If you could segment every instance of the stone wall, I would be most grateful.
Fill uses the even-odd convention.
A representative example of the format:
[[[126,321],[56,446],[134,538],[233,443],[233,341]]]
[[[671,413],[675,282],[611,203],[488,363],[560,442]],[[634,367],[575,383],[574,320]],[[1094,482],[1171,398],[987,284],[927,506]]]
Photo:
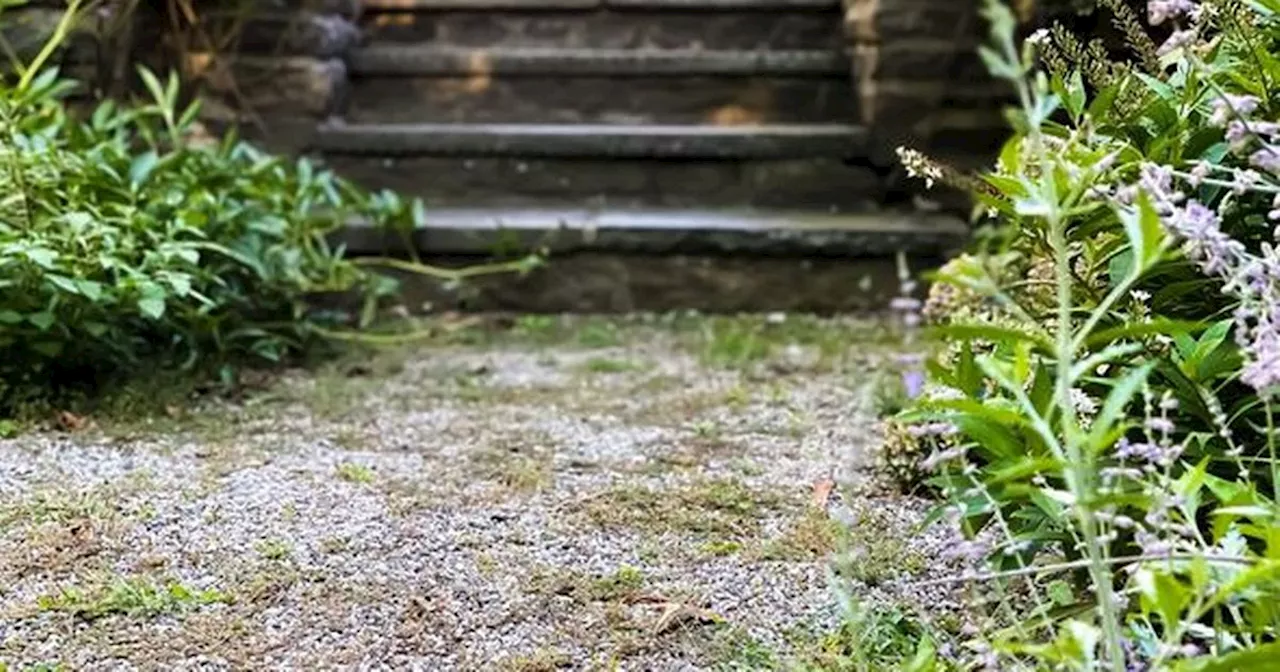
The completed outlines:
[[[355,23],[360,0],[116,0],[101,11],[83,14],[69,43],[57,54],[64,71],[84,83],[87,96],[119,95],[138,88],[133,66],[142,62],[163,73],[175,67],[184,75],[188,93],[203,98],[203,120],[214,127],[236,123],[277,151],[289,152],[304,146],[312,129],[340,107],[347,83],[345,55],[360,39]],[[64,0],[42,0],[0,13],[0,37],[23,59],[33,57],[56,28],[67,4]],[[195,10],[196,22],[181,9],[188,3]]]
[[[204,0],[196,5],[202,19],[197,26],[186,25],[180,38],[182,69],[203,98],[204,119],[213,125],[238,124],[274,151],[291,152],[304,148],[317,124],[340,110],[347,88],[346,54],[359,43],[360,33],[354,22],[359,12],[359,0],[265,0],[237,5],[223,0]]]
[[[844,25],[852,57],[852,69],[863,120],[873,137],[873,161],[886,165],[894,164],[893,151],[900,145],[910,146],[952,163],[970,165],[988,159],[1008,134],[1000,112],[1012,94],[1008,85],[991,79],[975,50],[988,33],[986,22],[980,15],[980,0],[846,0]]]

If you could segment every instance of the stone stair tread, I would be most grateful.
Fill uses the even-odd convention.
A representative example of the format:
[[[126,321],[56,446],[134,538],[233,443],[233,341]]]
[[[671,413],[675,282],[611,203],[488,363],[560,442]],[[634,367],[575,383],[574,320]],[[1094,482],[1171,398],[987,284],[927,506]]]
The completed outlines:
[[[348,69],[355,76],[430,76],[473,75],[481,71],[485,76],[546,74],[567,75],[671,75],[676,76],[729,75],[846,76],[849,68],[847,56],[838,50],[716,50],[694,49],[622,49],[511,47],[478,48],[433,45],[390,44],[371,46],[357,50],[349,58]]]
[[[478,207],[474,208],[428,208],[426,226],[414,233],[413,246],[420,252],[445,255],[489,254],[499,246],[515,244],[523,248],[541,247],[558,254],[582,251],[658,254],[677,253],[709,253],[862,257],[890,255],[900,251],[921,254],[941,253],[962,244],[969,230],[966,224],[954,215],[905,210],[846,214],[831,214],[805,210],[651,209],[620,210],[499,208]],[[405,240],[362,222],[351,222],[338,237],[354,254],[403,250]]]
[[[866,135],[862,127],[848,124],[779,124],[744,126],[592,124],[502,124],[422,123],[414,124],[326,124],[317,130],[312,148],[326,153],[373,156],[435,155],[448,156],[528,156],[691,159],[695,158],[732,159],[839,157],[854,155],[861,147]]]
[[[746,9],[774,10],[781,9],[837,9],[840,5],[840,0],[362,0],[362,10],[367,13],[378,12],[422,12],[437,11],[518,9],[522,10],[541,9],[552,11],[571,9],[652,9],[705,10],[710,11]]]

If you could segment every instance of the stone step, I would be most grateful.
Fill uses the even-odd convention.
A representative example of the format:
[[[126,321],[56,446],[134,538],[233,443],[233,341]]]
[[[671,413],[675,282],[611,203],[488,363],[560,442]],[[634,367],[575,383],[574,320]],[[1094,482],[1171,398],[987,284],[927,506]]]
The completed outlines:
[[[542,249],[554,255],[590,252],[637,254],[728,254],[815,257],[855,257],[892,256],[898,252],[929,255],[946,253],[964,244],[969,230],[963,221],[953,216],[919,212],[890,210],[852,214],[832,214],[790,210],[728,209],[572,209],[479,207],[430,209],[425,227],[414,232],[409,240],[363,222],[351,222],[337,239],[353,254],[401,253],[408,243],[419,253],[438,255],[488,255],[499,249]]]
[[[421,123],[680,124],[704,124],[721,125],[818,123],[857,119],[857,101],[847,76],[837,78],[670,76],[628,77],[622,83],[608,76],[575,76],[536,75],[513,77],[438,77],[424,78],[364,77],[353,80],[344,116],[349,124]]]
[[[896,254],[904,252],[912,269],[933,268],[966,241],[967,227],[958,219],[907,211],[880,211],[851,216],[834,216],[788,210],[646,209],[642,210],[516,209],[486,208],[470,209],[431,209],[426,226],[406,241],[355,222],[335,237],[356,254],[399,255],[411,245],[425,262],[443,266],[469,265],[493,256],[542,247],[550,253],[549,262],[527,274],[505,274],[477,277],[456,287],[414,274],[399,274],[404,305],[437,310],[491,310],[558,313],[583,313],[694,310],[713,312],[776,311],[821,313],[883,310],[898,291]]]
[[[887,198],[884,181],[870,169],[845,165],[840,159],[829,157],[741,160],[677,160],[660,158],[486,157],[398,157],[325,156],[323,160],[341,176],[372,189],[388,188],[408,196],[422,196],[430,208],[485,206],[512,208],[564,209],[569,208],[612,209],[788,208],[823,213],[874,212]]]
[[[400,10],[377,13],[366,12],[360,24],[369,45],[402,44],[468,47],[535,47],[569,49],[838,50],[844,48],[839,10],[832,3],[792,7],[777,5],[706,7],[679,3],[621,8],[531,6],[527,4],[501,9],[488,9],[469,3],[458,3],[425,11]]]
[[[478,48],[450,46],[393,44],[376,45],[358,50],[348,57],[348,72],[355,77],[409,77],[464,76],[489,78],[506,76],[555,75],[563,77],[588,76],[634,77],[641,76],[752,76],[835,77],[848,78],[849,64],[847,57],[839,50],[752,50],[662,49],[588,49],[533,47],[504,47]]]
[[[861,127],[847,124],[777,124],[733,127],[702,125],[543,124],[419,124],[327,124],[316,131],[313,149],[328,154],[358,155],[381,157],[416,156],[516,157],[686,159],[713,159],[722,160],[830,157],[839,158],[859,155],[866,135]]]
[[[362,0],[361,7],[365,13],[392,12],[430,12],[450,10],[471,10],[475,11],[517,9],[537,9],[550,10],[615,8],[638,9],[693,9],[707,11],[719,11],[733,9],[766,10],[793,9],[835,9],[840,7],[840,0]]]

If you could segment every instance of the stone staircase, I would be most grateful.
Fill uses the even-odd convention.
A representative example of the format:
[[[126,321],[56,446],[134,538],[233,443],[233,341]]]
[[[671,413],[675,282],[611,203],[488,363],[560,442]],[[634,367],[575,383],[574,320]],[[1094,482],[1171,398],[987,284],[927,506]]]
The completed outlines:
[[[964,235],[954,217],[889,208],[884,179],[870,168],[853,165],[865,151],[841,28],[839,0],[364,0],[361,19],[364,41],[345,58],[350,88],[338,113],[316,132],[311,147],[341,174],[369,187],[387,188],[424,198],[431,216],[421,244],[436,253],[471,254],[483,254],[501,236],[549,246],[560,256],[582,253],[719,255],[738,254],[883,258],[900,249],[924,256],[940,255]],[[347,241],[357,251],[373,251],[388,241],[355,232]]]
[[[441,304],[498,309],[599,311],[692,308],[719,310],[844,310],[882,307],[897,290],[895,253],[906,252],[924,266],[959,246],[968,231],[955,215],[917,210],[893,194],[882,170],[875,167],[855,88],[841,0],[273,0],[242,32],[234,59],[208,60],[231,69],[201,74],[206,89],[231,92],[266,121],[266,132],[255,136],[271,150],[308,153],[362,186],[424,198],[428,218],[411,243],[419,255],[443,263],[462,263],[536,247],[550,251],[551,263],[531,276],[473,281],[466,296],[417,282],[420,298]],[[404,254],[404,242],[356,222],[342,236],[349,250],[358,254]]]
[[[857,154],[862,136],[840,38],[838,7],[827,0],[589,0],[369,0],[364,6],[365,45],[347,58],[351,86],[342,124],[321,129],[315,144],[337,168],[360,181],[423,196],[433,207],[530,207],[608,209],[789,207],[821,212],[867,212],[879,200],[875,175],[843,166],[842,158]]]

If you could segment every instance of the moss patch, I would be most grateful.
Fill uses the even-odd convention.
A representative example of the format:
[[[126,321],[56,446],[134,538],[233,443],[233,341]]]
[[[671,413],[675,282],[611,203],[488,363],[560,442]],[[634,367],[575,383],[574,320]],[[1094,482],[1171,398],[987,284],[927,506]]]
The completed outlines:
[[[656,490],[637,485],[618,485],[603,491],[579,505],[577,512],[599,527],[610,528],[630,528],[653,534],[670,533],[702,534],[719,538],[735,538],[757,534],[761,519],[770,513],[785,509],[788,503],[775,494],[750,488],[736,480],[708,480],[668,490]]]

